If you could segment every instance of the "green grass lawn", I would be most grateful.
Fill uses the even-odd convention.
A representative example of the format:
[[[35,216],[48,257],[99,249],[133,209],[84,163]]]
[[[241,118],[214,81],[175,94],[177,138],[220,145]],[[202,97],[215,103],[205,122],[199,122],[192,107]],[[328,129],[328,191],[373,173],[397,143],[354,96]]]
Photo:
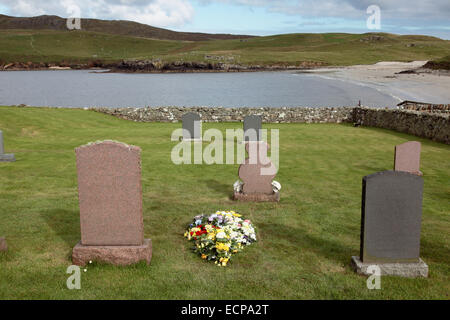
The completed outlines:
[[[429,60],[444,57],[450,50],[450,41],[428,36],[400,35],[383,33],[367,34],[328,33],[318,34],[291,34],[257,37],[244,40],[186,41],[161,40],[83,31],[19,30],[0,30],[0,63],[17,62],[39,62],[56,63],[65,62],[77,63],[98,60],[106,62],[116,62],[122,59],[160,59],[165,62],[181,61],[237,63],[247,65],[268,65],[277,64],[298,65],[303,61],[311,61],[331,65],[371,64],[381,61],[396,61]],[[205,59],[207,55],[225,58],[221,60]]]
[[[237,178],[237,165],[174,165],[170,160],[171,149],[177,143],[170,141],[171,132],[181,125],[176,123],[138,123],[119,119],[92,111],[66,109],[0,107],[0,129],[4,132],[6,153],[15,153],[17,163],[0,163],[0,236],[6,236],[9,247],[8,253],[0,253],[0,299],[448,299],[450,290],[450,185],[450,146],[387,130],[371,128],[357,128],[342,124],[270,124],[263,127],[280,129],[280,169],[276,178],[282,185],[281,203],[238,203],[230,200],[232,185]],[[100,139],[117,140],[142,147],[142,172],[145,236],[153,240],[153,257],[150,267],[142,263],[127,267],[93,264],[82,274],[81,290],[68,290],[66,269],[71,263],[71,250],[80,239],[79,213],[74,147]],[[421,169],[425,183],[424,190],[421,255],[430,268],[429,279],[408,279],[396,277],[382,277],[381,290],[367,290],[365,277],[355,274],[350,267],[350,257],[359,253],[361,188],[362,176],[393,168],[394,145],[414,139],[422,143]],[[191,244],[183,236],[186,226],[195,215],[227,209],[234,209],[253,221],[257,229],[258,241],[236,256],[228,267],[220,268],[204,261],[191,251]],[[242,123],[204,123],[203,128],[240,128]]]

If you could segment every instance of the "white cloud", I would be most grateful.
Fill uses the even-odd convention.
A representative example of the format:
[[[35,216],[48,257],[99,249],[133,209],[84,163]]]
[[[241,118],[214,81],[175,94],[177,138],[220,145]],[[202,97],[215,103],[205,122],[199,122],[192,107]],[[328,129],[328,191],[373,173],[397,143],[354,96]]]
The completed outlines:
[[[14,11],[21,12],[22,15],[35,15],[44,14],[45,12],[43,9],[36,7],[35,3],[28,1],[23,0],[19,0],[19,1],[14,2],[15,4],[10,8]],[[13,2],[11,1],[1,1],[3,2],[7,2],[4,4],[9,5],[9,2]]]
[[[0,4],[2,4],[9,8],[9,14],[16,16],[33,16],[45,14],[54,15],[58,15],[64,17],[73,16],[78,6],[82,18],[88,18],[130,20],[161,27],[172,27],[181,26],[193,19],[194,14],[194,10],[189,0],[81,0],[0,0]]]
[[[264,8],[271,12],[275,12],[290,15],[298,15],[304,17],[324,17],[347,18],[358,18],[365,14],[367,8],[371,5],[377,5],[382,9],[382,14],[387,18],[394,19],[399,18],[404,19],[411,18],[432,21],[437,18],[448,20],[450,15],[450,0],[341,0],[195,0],[201,4],[221,3]]]
[[[349,22],[354,21],[362,21],[367,18],[366,8],[370,5],[378,5],[381,10],[382,25],[394,25],[398,28],[418,26],[427,27],[434,27],[439,30],[441,25],[449,25],[450,15],[450,0],[444,0],[292,0],[0,0],[0,8],[6,7],[8,14],[16,16],[33,16],[45,14],[56,15],[64,17],[75,17],[78,6],[81,17],[90,18],[131,20],[159,27],[180,28],[193,21],[194,15],[194,5],[207,5],[213,3],[218,3],[241,6],[252,9],[259,8],[271,13],[277,13],[297,19],[329,19],[333,25],[333,19],[343,19]],[[211,16],[202,19],[215,19]]]

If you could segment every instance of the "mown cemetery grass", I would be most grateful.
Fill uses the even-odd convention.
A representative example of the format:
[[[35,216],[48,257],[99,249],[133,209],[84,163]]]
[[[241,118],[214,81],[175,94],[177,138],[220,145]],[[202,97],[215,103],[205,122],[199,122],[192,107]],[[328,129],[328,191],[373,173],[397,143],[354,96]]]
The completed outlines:
[[[66,109],[0,107],[0,129],[4,132],[6,153],[15,153],[17,163],[0,163],[0,236],[7,237],[9,252],[0,254],[0,299],[411,299],[448,299],[450,290],[450,185],[450,146],[387,130],[371,128],[357,128],[343,124],[271,124],[262,127],[280,129],[280,169],[276,179],[282,184],[281,203],[237,203],[231,200],[232,185],[237,179],[237,165],[174,165],[170,159],[171,148],[177,144],[169,140],[172,130],[181,127],[181,123],[135,123],[91,111]],[[153,240],[153,257],[150,267],[142,263],[127,268],[93,263],[81,275],[81,290],[70,290],[65,286],[72,247],[80,240],[78,197],[74,147],[101,139],[117,140],[142,147],[142,172],[145,236]],[[425,180],[421,243],[421,257],[429,265],[430,274],[428,279],[409,279],[394,277],[382,277],[381,290],[367,290],[366,277],[355,275],[350,266],[350,256],[359,254],[361,183],[362,176],[393,167],[394,145],[414,139],[422,143],[421,169]],[[191,251],[191,244],[182,236],[186,226],[195,215],[228,209],[238,211],[253,222],[257,229],[258,241],[233,258],[232,263],[224,269],[203,261]],[[203,129],[243,128],[241,123],[204,123]]]

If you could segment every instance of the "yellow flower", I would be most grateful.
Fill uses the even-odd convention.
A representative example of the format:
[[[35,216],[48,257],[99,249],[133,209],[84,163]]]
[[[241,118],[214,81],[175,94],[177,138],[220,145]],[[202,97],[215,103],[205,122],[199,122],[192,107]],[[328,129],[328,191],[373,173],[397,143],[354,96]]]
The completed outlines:
[[[203,254],[201,256],[202,259],[207,259],[207,255]]]
[[[218,250],[229,251],[230,245],[228,244],[218,242],[216,245],[216,247]]]
[[[219,261],[219,263],[222,264],[220,265],[224,267],[226,266],[228,261],[229,261],[229,258],[221,258]]]

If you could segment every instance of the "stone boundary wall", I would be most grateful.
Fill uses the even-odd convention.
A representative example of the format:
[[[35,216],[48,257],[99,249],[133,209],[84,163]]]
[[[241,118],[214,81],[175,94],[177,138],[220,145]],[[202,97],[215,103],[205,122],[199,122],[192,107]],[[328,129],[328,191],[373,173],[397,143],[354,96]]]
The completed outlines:
[[[307,107],[257,108],[190,107],[149,107],[145,108],[90,108],[93,110],[115,116],[124,119],[140,122],[180,122],[183,114],[189,112],[196,112],[200,114],[203,122],[241,122],[246,115],[256,114],[262,116],[263,123],[353,123],[357,125],[368,126],[389,129],[429,139],[450,145],[450,113],[437,113],[396,109],[360,107],[331,107],[311,108]]]
[[[400,106],[399,109],[406,110],[418,111],[436,113],[450,113],[450,104],[436,104],[416,103],[407,103],[405,104]]]
[[[415,111],[392,109],[378,109],[363,107],[354,107],[353,117],[354,123],[364,126],[376,127],[388,129],[430,139],[434,141],[450,144],[450,114],[446,113],[434,113]]]
[[[206,107],[165,107],[127,108],[100,108],[96,107],[90,109],[125,119],[140,122],[176,122],[181,121],[182,115],[188,112],[195,112],[201,115],[202,122],[241,122],[246,115],[261,115],[263,123],[330,123],[353,122],[353,111],[354,107],[325,107],[321,108],[299,107],[289,107],[275,108],[271,107],[251,108],[244,107],[240,108]]]

